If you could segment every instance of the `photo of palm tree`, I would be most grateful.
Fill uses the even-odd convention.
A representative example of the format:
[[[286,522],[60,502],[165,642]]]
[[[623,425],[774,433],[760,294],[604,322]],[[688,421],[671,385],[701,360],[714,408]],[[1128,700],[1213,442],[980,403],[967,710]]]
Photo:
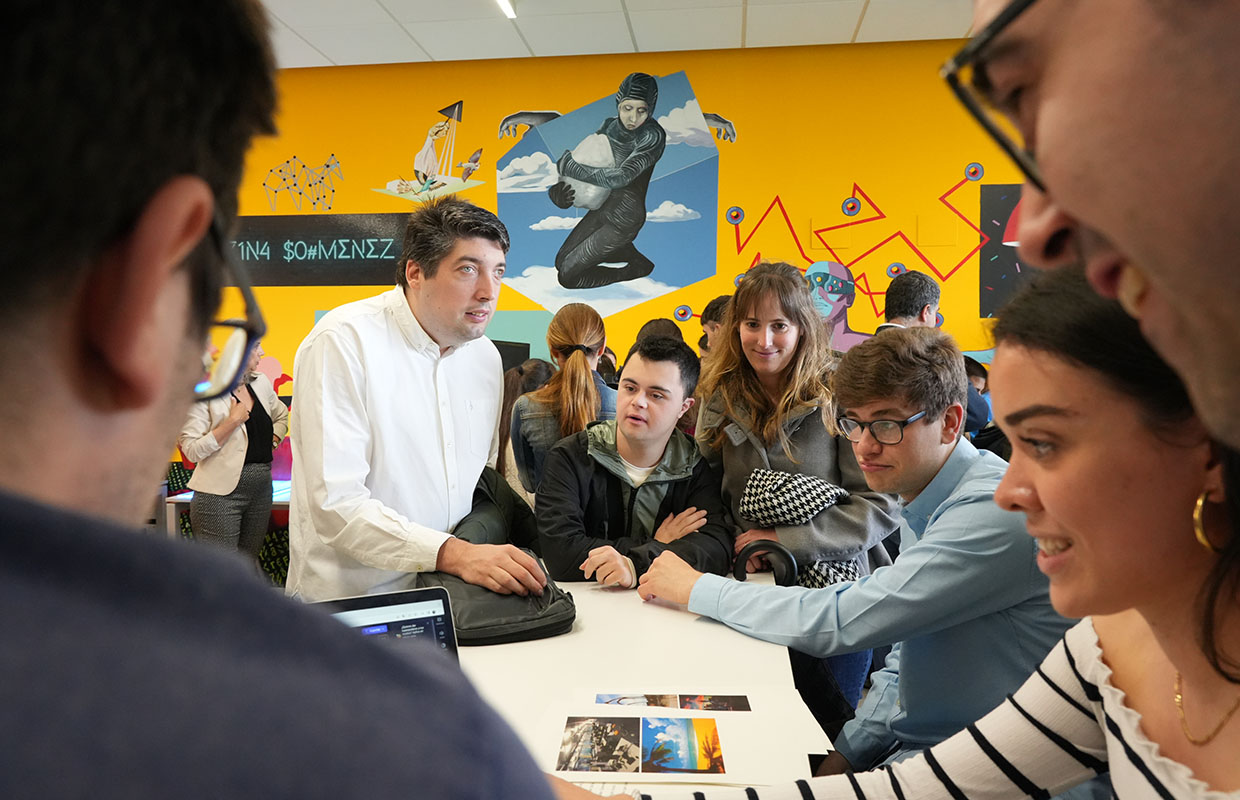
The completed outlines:
[[[707,718],[642,718],[641,772],[646,773],[725,773],[722,751],[715,720]]]

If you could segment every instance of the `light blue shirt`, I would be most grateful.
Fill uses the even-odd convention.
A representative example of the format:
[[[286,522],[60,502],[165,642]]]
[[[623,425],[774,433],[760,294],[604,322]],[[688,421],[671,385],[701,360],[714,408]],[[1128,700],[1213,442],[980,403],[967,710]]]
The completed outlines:
[[[992,498],[1008,464],[961,439],[934,479],[913,501],[901,507],[901,552],[895,563],[861,579],[822,589],[758,586],[707,574],[697,581],[690,596],[689,611],[712,617],[746,634],[823,657],[897,643],[884,669],[874,674],[872,689],[834,744],[857,769],[866,769],[896,749],[936,744],[987,713],[1024,682],[1072,623],[1050,607],[1047,578],[1036,568],[1036,542],[1025,532],[1025,515],[1001,510]]]

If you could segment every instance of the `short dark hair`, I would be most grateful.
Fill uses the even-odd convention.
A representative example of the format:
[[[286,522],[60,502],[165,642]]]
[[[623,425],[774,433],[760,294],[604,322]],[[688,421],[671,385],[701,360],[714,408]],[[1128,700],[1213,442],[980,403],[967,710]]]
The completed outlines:
[[[458,239],[479,237],[495,242],[506,254],[510,246],[509,234],[506,227],[495,214],[455,195],[449,195],[428,201],[410,215],[405,233],[401,258],[396,271],[397,285],[407,287],[405,271],[409,261],[417,263],[427,278],[433,278],[441,261],[456,245]]]
[[[940,300],[940,289],[937,283],[924,273],[908,270],[896,276],[889,285],[885,295],[885,320],[889,320],[916,317],[926,305],[937,305]]]
[[[926,412],[926,422],[936,419],[952,404],[966,405],[967,383],[962,355],[951,336],[937,329],[916,327],[886,330],[853,346],[843,357],[831,379],[831,387],[840,410],[845,410],[888,398],[895,398]]]
[[[973,358],[966,355],[964,358],[965,371],[968,378],[972,378],[976,377],[985,380],[988,378],[988,371],[985,365]]]
[[[275,82],[265,14],[257,2],[232,0],[185,4],[154,0],[90,3],[67,0],[16,0],[8,5],[3,52],[5,78],[0,93],[0,151],[5,154],[6,191],[12,199],[0,217],[0,240],[6,242],[0,262],[0,313],[43,307],[85,278],[89,260],[128,231],[154,193],[176,175],[196,175],[210,185],[220,217],[227,224],[235,215],[245,154],[254,135],[274,132]],[[194,313],[203,325],[218,303],[218,276],[203,277],[216,257],[206,236],[188,261],[194,274]]]
[[[673,320],[666,318],[657,318],[648,321],[641,326],[636,337],[637,342],[652,337],[667,337],[683,341],[683,333],[680,328]]]
[[[664,336],[652,336],[637,341],[630,350],[626,359],[626,364],[636,355],[641,356],[645,362],[673,362],[678,368],[685,397],[692,397],[697,387],[700,371],[700,363],[698,357],[687,344],[680,340]]]
[[[713,322],[722,323],[727,307],[728,303],[731,299],[731,295],[724,295],[715,298],[708,303],[700,315],[700,321],[703,325],[709,322]]]

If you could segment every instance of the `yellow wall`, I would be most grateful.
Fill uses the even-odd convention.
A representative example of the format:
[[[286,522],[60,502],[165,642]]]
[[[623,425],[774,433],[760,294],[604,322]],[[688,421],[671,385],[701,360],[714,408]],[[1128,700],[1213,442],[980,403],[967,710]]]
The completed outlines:
[[[477,147],[485,148],[477,177],[487,182],[463,194],[472,201],[495,211],[495,162],[516,140],[496,138],[499,119],[516,110],[553,109],[566,113],[611,93],[626,74],[639,70],[660,76],[684,70],[703,110],[732,119],[739,134],[737,142],[719,144],[718,275],[606,319],[612,348],[623,355],[641,323],[684,303],[697,312],[713,297],[733,291],[733,279],[759,256],[809,266],[793,242],[793,231],[810,260],[830,258],[811,231],[848,222],[840,207],[856,182],[887,218],[825,234],[845,263],[901,230],[945,273],[977,245],[978,235],[938,199],[963,179],[966,165],[977,161],[986,168],[982,183],[1016,183],[1018,172],[963,111],[938,76],[938,67],[961,43],[944,41],[304,69],[281,72],[280,136],[258,142],[249,157],[240,199],[243,215],[314,213],[306,202],[298,213],[284,194],[273,212],[262,184],[269,170],[293,156],[314,167],[334,153],[341,165],[331,213],[404,212],[412,203],[371,191],[399,175],[411,179],[413,159],[439,109],[461,99],[465,103],[455,151],[462,160]],[[313,312],[376,293],[385,287],[263,287],[258,294],[272,330],[265,347],[291,375],[294,350],[314,323]],[[976,254],[942,285],[945,326],[966,350],[989,347],[978,314],[978,258]],[[898,260],[913,269],[929,271],[907,246],[896,241],[853,265],[854,275],[878,293],[888,284],[887,265]],[[849,318],[853,329],[871,332],[879,320],[868,298],[860,294]],[[967,182],[950,197],[954,205],[977,222],[979,182]],[[507,287],[500,296],[500,311],[534,309],[538,306]],[[739,229],[748,244],[737,253],[737,229],[722,218],[731,205],[745,209]],[[777,197],[791,222],[789,229],[777,206],[755,232],[755,226]],[[701,335],[697,319],[681,326],[691,344]],[[868,206],[853,220],[873,215]]]

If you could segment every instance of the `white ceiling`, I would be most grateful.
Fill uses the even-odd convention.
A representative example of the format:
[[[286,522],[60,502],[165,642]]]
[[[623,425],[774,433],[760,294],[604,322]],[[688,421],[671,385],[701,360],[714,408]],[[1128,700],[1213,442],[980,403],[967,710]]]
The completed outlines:
[[[549,56],[961,38],[969,33],[972,0],[624,0],[512,0],[518,18],[507,20],[494,0],[263,0],[272,18],[275,51],[280,68]]]

